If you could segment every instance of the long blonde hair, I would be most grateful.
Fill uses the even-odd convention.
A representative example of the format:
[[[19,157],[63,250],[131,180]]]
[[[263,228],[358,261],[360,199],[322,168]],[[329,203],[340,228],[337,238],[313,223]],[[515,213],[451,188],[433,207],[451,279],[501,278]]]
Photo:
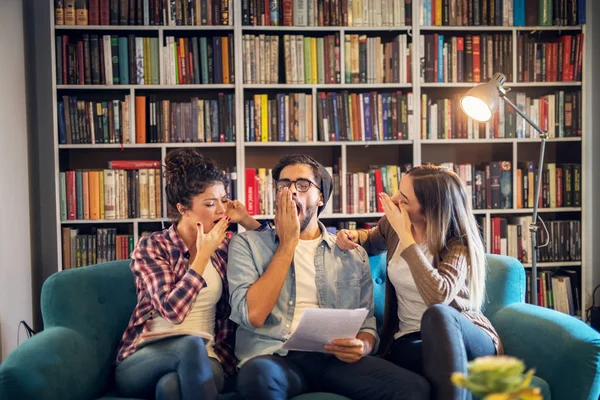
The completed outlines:
[[[408,170],[407,176],[411,177],[416,197],[421,206],[421,211],[427,221],[426,233],[429,251],[438,261],[442,252],[451,240],[458,239],[467,247],[468,274],[467,278],[470,297],[470,310],[481,310],[485,295],[486,262],[485,251],[478,225],[472,210],[472,199],[468,198],[465,186],[457,174],[448,169],[433,165],[421,165]]]

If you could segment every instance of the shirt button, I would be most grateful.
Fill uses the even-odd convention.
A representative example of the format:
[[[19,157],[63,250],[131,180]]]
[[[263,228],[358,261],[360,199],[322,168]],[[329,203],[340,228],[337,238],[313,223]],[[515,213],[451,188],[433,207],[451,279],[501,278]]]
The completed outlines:
[[[291,326],[288,324],[286,324],[286,328],[289,328]]]
[[[293,305],[293,301],[289,301],[289,305]]]

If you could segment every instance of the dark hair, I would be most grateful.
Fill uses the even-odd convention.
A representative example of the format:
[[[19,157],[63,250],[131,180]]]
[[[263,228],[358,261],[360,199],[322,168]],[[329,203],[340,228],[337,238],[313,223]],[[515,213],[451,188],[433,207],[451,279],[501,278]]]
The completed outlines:
[[[194,197],[202,193],[210,186],[217,182],[222,182],[227,189],[228,184],[228,180],[224,172],[220,169],[216,163],[209,159],[204,158],[201,152],[194,148],[181,148],[168,153],[165,160],[164,171],[164,177],[166,180],[166,194],[168,203],[171,208],[172,214],[175,220],[179,220],[180,216],[177,210],[177,204],[180,203],[187,208],[191,208],[192,202]]]
[[[281,171],[286,167],[291,165],[295,165],[302,164],[310,166],[312,169],[315,182],[319,187],[322,191],[322,178],[319,163],[315,159],[308,155],[304,154],[290,154],[292,155],[287,155],[280,159],[278,164],[274,168],[272,172],[275,182],[279,179]]]

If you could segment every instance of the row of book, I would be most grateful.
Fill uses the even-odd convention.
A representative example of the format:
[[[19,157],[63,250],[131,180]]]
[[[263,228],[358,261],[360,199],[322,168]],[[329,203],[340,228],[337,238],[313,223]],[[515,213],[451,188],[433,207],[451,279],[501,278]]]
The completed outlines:
[[[488,164],[465,164],[443,163],[442,165],[457,173],[465,185],[468,197],[472,199],[472,205],[474,209],[508,209],[513,208],[513,196],[516,201],[516,208],[533,208],[535,181],[537,170],[533,161],[526,161],[516,168],[516,192],[513,194],[513,164],[509,161],[493,161]],[[542,177],[542,183],[538,208],[581,207],[581,164],[559,164],[551,162],[545,165]]]
[[[190,26],[199,25],[233,25],[234,6],[235,0],[94,0],[54,0],[55,25],[152,25],[175,26],[186,25]]]
[[[538,132],[521,118],[512,107],[501,101],[498,105],[498,110],[487,123],[480,123],[467,117],[460,107],[460,94],[449,98],[440,98],[436,99],[424,92],[421,96],[421,139],[485,139],[508,138],[535,138],[539,136]],[[582,98],[581,91],[567,92],[563,90],[558,90],[551,94],[537,98],[533,98],[522,92],[509,92],[507,97],[514,104],[553,138],[568,137],[577,137],[582,135]]]
[[[500,72],[506,76],[508,81],[512,81],[513,72],[512,39],[511,34],[490,34],[455,36],[435,33],[420,36],[419,41],[421,60],[421,82],[438,82],[442,83],[471,82],[484,82],[490,79],[494,73]]]
[[[481,25],[496,26],[561,26],[585,24],[585,0],[560,1],[552,0],[421,0],[420,5],[421,24],[439,26],[477,26]]]
[[[234,65],[234,52],[233,33],[224,36],[200,37],[184,37],[178,38],[171,36],[166,37],[166,42],[163,48],[163,61],[165,77],[165,83],[169,85],[184,84],[235,84]]]
[[[393,83],[408,84],[412,82],[411,75],[412,68],[411,64],[412,44],[408,42],[408,34],[400,34],[389,39],[378,37],[369,37],[365,34],[346,34],[344,38],[344,51],[345,83],[367,83],[371,84],[384,83]]]
[[[517,79],[522,82],[554,82],[561,81],[566,82],[581,81],[582,75],[582,64],[584,40],[583,32],[572,35],[563,35],[556,38],[525,36],[518,36],[517,47]]]
[[[414,101],[413,93],[399,91],[386,93],[378,92],[352,93],[343,90],[342,92],[320,92],[317,101],[317,124],[319,141],[360,141],[405,140],[413,138],[413,123]]]
[[[556,310],[575,317],[581,318],[581,282],[580,269],[576,268],[563,268],[539,271],[536,278],[538,296],[537,301],[537,305]],[[526,292],[525,301],[531,304],[531,270],[526,271]]]
[[[280,38],[276,35],[252,34],[243,35],[244,83],[249,84],[278,84],[282,74],[285,84],[309,84],[326,83],[331,84],[340,83],[340,40],[339,33],[322,37],[311,37],[300,35],[284,35],[281,41],[283,45],[283,74],[279,73],[280,61]]]
[[[242,5],[242,24],[253,26],[378,26],[385,27],[412,25],[413,0],[354,0],[354,2],[338,0],[243,0]]]
[[[162,193],[160,167],[160,161],[143,163],[139,161],[130,164],[141,165],[148,165],[148,168],[130,169],[118,169],[118,167],[132,168],[129,164],[122,165],[123,161],[117,161],[115,165],[109,164],[110,169],[98,170],[69,170],[59,173],[60,193],[60,215],[62,221],[73,220],[105,220],[135,218],[160,218],[162,214]]]
[[[581,261],[581,220],[556,220],[554,221],[545,221],[546,230],[539,222],[536,237],[538,262],[558,262]],[[532,263],[533,248],[529,228],[533,221],[531,216],[517,216],[509,218],[497,217],[491,217],[491,237],[490,246],[492,254],[507,255],[516,258],[524,264]]]
[[[245,141],[250,142],[273,142],[277,141],[311,142],[317,141],[317,136],[313,128],[313,100],[311,94],[299,93],[292,93],[288,94],[277,94],[275,98],[269,99],[267,94],[256,94],[250,99],[244,101],[245,128]]]
[[[129,259],[130,255],[134,248],[134,239],[133,235],[127,234],[118,234],[116,228],[101,228],[93,227],[89,228],[89,233],[80,233],[80,228],[63,227],[61,232],[62,236],[62,252],[63,270],[75,268],[112,261]]]
[[[129,115],[130,105],[130,96],[126,95],[124,100],[92,101],[79,100],[77,96],[71,96],[63,95],[57,104],[59,144],[86,144],[130,143]]]
[[[542,177],[540,196],[538,206],[545,208],[576,207],[582,207],[581,184],[581,164],[571,163],[558,163],[550,162],[545,164]],[[534,204],[535,181],[538,171],[533,161],[525,161],[516,171],[516,208],[533,208]]]
[[[235,117],[234,94],[217,93],[217,99],[201,99],[194,97],[187,101],[158,100],[155,95],[145,96],[136,96],[136,107],[135,111],[136,131],[135,143],[169,143],[210,142],[236,142],[236,126]]]
[[[370,166],[368,172],[350,172],[346,174],[346,208],[345,212],[351,214],[378,213],[383,212],[383,207],[378,197],[378,193],[387,192],[390,196],[398,192],[401,179],[412,166],[409,164],[401,165]]]
[[[121,84],[156,85],[160,83],[159,42],[157,37],[146,37],[86,34],[80,36],[56,35],[56,61],[57,85],[72,84],[117,85]]]

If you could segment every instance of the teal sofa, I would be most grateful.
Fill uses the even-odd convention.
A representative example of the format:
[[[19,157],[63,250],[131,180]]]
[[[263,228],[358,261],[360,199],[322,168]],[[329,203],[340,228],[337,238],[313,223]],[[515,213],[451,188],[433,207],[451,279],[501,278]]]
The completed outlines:
[[[135,287],[127,261],[119,261],[60,272],[50,277],[43,285],[41,304],[45,329],[19,346],[0,366],[0,400],[22,399],[51,400],[82,399],[118,399],[112,392],[113,364],[118,343],[136,303]],[[487,302],[485,312],[499,332],[507,354],[521,358],[529,368],[536,368],[535,384],[543,389],[544,399],[597,400],[600,393],[600,335],[581,321],[560,313],[523,303],[525,288],[525,275],[522,265],[513,258],[488,254]],[[370,258],[375,291],[376,318],[381,321],[385,286],[385,255]],[[345,399],[336,395],[321,393],[310,393],[295,399]],[[229,393],[222,398],[234,396]]]

